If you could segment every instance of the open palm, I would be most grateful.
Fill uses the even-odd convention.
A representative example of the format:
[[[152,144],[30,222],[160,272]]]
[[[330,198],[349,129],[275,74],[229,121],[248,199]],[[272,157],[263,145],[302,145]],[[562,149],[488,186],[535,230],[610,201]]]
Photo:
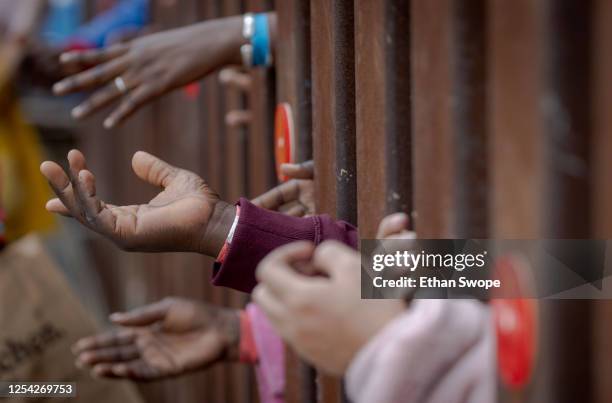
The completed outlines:
[[[161,187],[162,191],[147,204],[123,206],[117,206],[105,203],[96,196],[95,177],[87,168],[85,158],[79,150],[71,150],[68,155],[69,168],[66,172],[56,162],[46,161],[41,166],[41,171],[48,180],[58,198],[50,200],[46,205],[49,211],[73,217],[89,228],[110,239],[125,250],[149,251],[153,252],[168,251],[195,251],[214,255],[224,240],[223,228],[216,222],[209,226],[214,217],[221,217],[226,213],[231,216],[233,207],[221,202],[218,197],[199,176],[191,172],[174,167],[148,153],[136,152],[132,161],[133,170],[139,178],[153,185]]]
[[[239,335],[239,326],[238,311],[182,299],[170,298],[126,313],[112,315],[111,319],[122,328],[80,340],[74,347],[78,366],[90,368],[94,376],[127,378],[146,381],[174,376],[205,368],[224,358],[236,358]]]

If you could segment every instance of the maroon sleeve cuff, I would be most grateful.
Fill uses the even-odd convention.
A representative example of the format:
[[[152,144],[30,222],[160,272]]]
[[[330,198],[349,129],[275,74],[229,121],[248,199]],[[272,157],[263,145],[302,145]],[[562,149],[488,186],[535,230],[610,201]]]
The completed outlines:
[[[352,226],[343,222],[336,222],[326,215],[303,218],[289,216],[257,207],[244,198],[239,200],[240,212],[239,221],[226,257],[223,263],[215,262],[212,281],[214,285],[223,286],[250,293],[256,284],[255,273],[256,268],[260,261],[272,250],[288,243],[300,240],[308,240],[318,244],[324,240],[335,239],[345,243],[353,247],[357,247],[357,230]]]

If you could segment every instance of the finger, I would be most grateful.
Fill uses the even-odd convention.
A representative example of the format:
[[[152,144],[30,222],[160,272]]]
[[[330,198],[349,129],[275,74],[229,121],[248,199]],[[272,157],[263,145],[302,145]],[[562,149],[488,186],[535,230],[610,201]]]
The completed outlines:
[[[159,377],[158,372],[152,367],[148,365],[142,360],[135,360],[126,363],[114,364],[111,369],[112,374],[117,377],[131,379],[135,380],[152,379]]]
[[[281,302],[264,284],[260,284],[252,291],[252,299],[262,310],[266,315],[278,331],[288,314],[286,305]]]
[[[83,338],[78,341],[72,347],[72,352],[75,354],[79,354],[85,351],[90,350],[110,347],[130,344],[134,342],[137,334],[133,329],[116,329],[99,334]]]
[[[175,177],[179,171],[179,169],[152,155],[143,151],[139,151],[134,154],[132,161],[132,166],[134,171],[139,178],[155,186],[167,187]]]
[[[95,111],[109,104],[117,98],[121,96],[122,92],[114,84],[110,84],[91,95],[88,99],[72,109],[71,114],[73,118],[80,119],[89,115]]]
[[[290,180],[273,188],[267,192],[259,196],[251,201],[257,206],[270,210],[277,211],[279,207],[290,202],[297,200],[299,193],[299,186],[297,180]]]
[[[117,218],[109,208],[114,206],[108,205],[96,197],[95,176],[89,171],[84,169],[79,172],[78,177],[73,179],[73,190],[77,213],[80,221],[91,229],[107,237],[114,237],[117,233]]]
[[[59,61],[63,68],[71,70],[76,69],[81,70],[102,63],[108,62],[108,61],[124,54],[128,51],[129,47],[124,45],[118,45],[103,49],[96,49],[77,51],[71,51],[62,53],[59,58]]]
[[[346,270],[359,270],[361,262],[359,253],[344,244],[337,241],[325,241],[318,246],[314,252],[312,260],[314,265],[319,272],[326,274],[332,277],[336,275],[341,271]]]
[[[111,321],[122,326],[146,326],[162,320],[166,317],[170,306],[166,301],[161,301],[148,305],[123,313],[115,313],[110,316]]]
[[[305,207],[301,204],[298,202],[294,202],[296,203],[292,203],[279,207],[279,211],[286,215],[297,217],[302,217],[305,215],[306,211]]]
[[[397,234],[407,229],[409,220],[407,214],[399,212],[401,213],[396,213],[385,216],[381,221],[378,228],[377,234],[377,238],[380,239],[386,238],[394,234]]]
[[[233,110],[228,112],[225,116],[225,122],[228,127],[232,128],[236,128],[247,125],[251,122],[252,118],[252,114],[250,110]]]
[[[110,231],[112,222],[102,219],[106,217],[101,214],[105,208],[103,202],[96,197],[95,177],[89,170],[81,170],[78,177],[76,189],[77,197],[84,210],[84,215],[89,224],[96,227],[100,231]]]
[[[234,68],[223,68],[219,73],[219,79],[220,83],[226,86],[231,88],[235,88],[242,91],[249,91],[252,85],[252,80],[250,74],[245,73],[241,72]]]
[[[131,344],[130,345],[126,345],[107,348],[103,348],[95,350],[89,350],[79,354],[77,361],[77,366],[81,368],[85,366],[93,366],[100,363],[113,363],[129,361],[138,358],[140,354],[138,349],[135,345]]]
[[[156,97],[160,96],[163,93],[161,87],[157,84],[140,85],[133,91],[129,93],[115,110],[104,120],[103,125],[107,130],[116,126],[127,119],[141,107]]]
[[[130,365],[122,363],[120,364],[105,363],[101,363],[94,366],[91,371],[92,376],[96,378],[112,378],[116,379],[121,378],[132,378],[127,375],[122,375],[122,371],[121,371],[116,368],[121,368],[126,365]],[[136,361],[141,361],[140,359]]]
[[[291,164],[287,163],[281,164],[281,173],[290,178],[297,179],[314,179],[314,160],[310,160],[304,162],[295,164]]]
[[[86,160],[85,157],[79,150],[73,149],[68,154],[68,159],[70,170],[70,179],[76,201],[82,217],[86,218],[88,223],[93,223],[94,218],[98,215],[102,207],[100,201],[95,198],[96,193],[95,188],[95,178],[91,172],[87,170]]]
[[[49,200],[46,205],[46,210],[50,212],[62,215],[68,217],[72,217],[69,210],[66,208],[59,198],[54,198],[50,200]]]
[[[71,149],[68,154],[67,157],[71,171],[77,176],[81,169],[87,169],[85,156],[80,151],[76,149]]]
[[[107,363],[96,364],[91,370],[91,373],[93,377],[98,378],[103,378],[101,377],[110,378],[115,378],[117,377],[113,372],[112,370],[113,364]]]
[[[71,183],[69,178],[65,171],[57,163],[50,161],[46,161],[41,164],[40,169],[41,173],[45,176],[54,192],[73,217],[79,219],[80,215],[78,208],[76,206],[76,202]]]
[[[258,266],[256,273],[257,279],[279,297],[283,297],[294,292],[299,288],[307,284],[306,278],[297,272],[292,266],[297,263],[308,260],[312,257],[314,246],[311,242],[300,241],[285,245],[276,249],[267,256]]]
[[[63,95],[74,92],[82,91],[105,84],[125,71],[127,67],[127,60],[121,58],[117,59],[114,59],[107,63],[99,65],[83,72],[64,79],[53,86],[53,90],[56,95]]]

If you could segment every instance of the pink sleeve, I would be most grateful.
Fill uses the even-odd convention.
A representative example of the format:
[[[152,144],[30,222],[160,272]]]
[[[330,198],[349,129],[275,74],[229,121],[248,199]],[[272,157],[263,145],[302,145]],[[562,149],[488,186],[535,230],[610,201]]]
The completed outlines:
[[[261,403],[284,403],[285,379],[285,358],[283,341],[275,331],[265,315],[256,304],[250,303],[246,308],[246,312],[249,317],[252,334],[257,351],[258,361],[256,367],[256,375]]]
[[[360,350],[351,363],[347,372],[347,390],[352,402],[358,403],[375,401],[381,403],[403,402],[486,403],[495,401],[495,392],[493,334],[488,308],[480,302],[471,300],[414,300],[410,308],[382,330]]]

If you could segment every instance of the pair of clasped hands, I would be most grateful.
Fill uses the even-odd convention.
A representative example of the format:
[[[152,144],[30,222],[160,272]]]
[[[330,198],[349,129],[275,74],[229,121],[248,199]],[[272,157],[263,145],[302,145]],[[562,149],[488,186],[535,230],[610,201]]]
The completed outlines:
[[[386,323],[406,308],[400,301],[376,301],[381,304],[364,303],[359,297],[359,254],[344,245],[329,241],[316,248],[310,242],[296,242],[277,249],[261,262],[256,275],[261,283],[254,289],[253,298],[264,310],[281,335],[308,360],[330,373],[342,374],[355,352]],[[173,166],[146,152],[136,152],[132,161],[133,172],[141,179],[162,190],[146,204],[118,206],[104,202],[97,195],[94,175],[87,167],[85,156],[77,150],[71,150],[66,170],[55,162],[45,161],[40,170],[48,180],[57,197],[46,203],[48,211],[77,219],[81,224],[111,240],[124,250],[154,252],[175,251],[196,252],[216,257],[223,245],[235,216],[235,207],[225,202],[196,174]],[[241,17],[231,17],[147,36],[106,49],[65,53],[59,62],[71,71],[82,71],[55,84],[54,91],[59,95],[98,88],[90,97],[72,111],[74,118],[85,117],[113,102],[120,103],[104,122],[106,127],[114,127],[148,102],[224,66],[240,60],[239,48],[241,43]],[[119,326],[116,330],[81,340],[74,347],[78,366],[89,367],[95,376],[128,378],[136,380],[154,380],[204,368],[218,361],[236,359],[239,339],[238,311],[188,300],[170,298],[129,312],[110,315],[112,322]],[[253,200],[256,205],[296,216],[314,214],[313,162],[282,166],[283,173],[291,179]],[[408,219],[403,213],[385,217],[380,226],[379,237],[405,237]],[[295,263],[309,260],[323,276],[304,276],[295,269]],[[122,92],[112,81],[120,75],[127,90]]]

